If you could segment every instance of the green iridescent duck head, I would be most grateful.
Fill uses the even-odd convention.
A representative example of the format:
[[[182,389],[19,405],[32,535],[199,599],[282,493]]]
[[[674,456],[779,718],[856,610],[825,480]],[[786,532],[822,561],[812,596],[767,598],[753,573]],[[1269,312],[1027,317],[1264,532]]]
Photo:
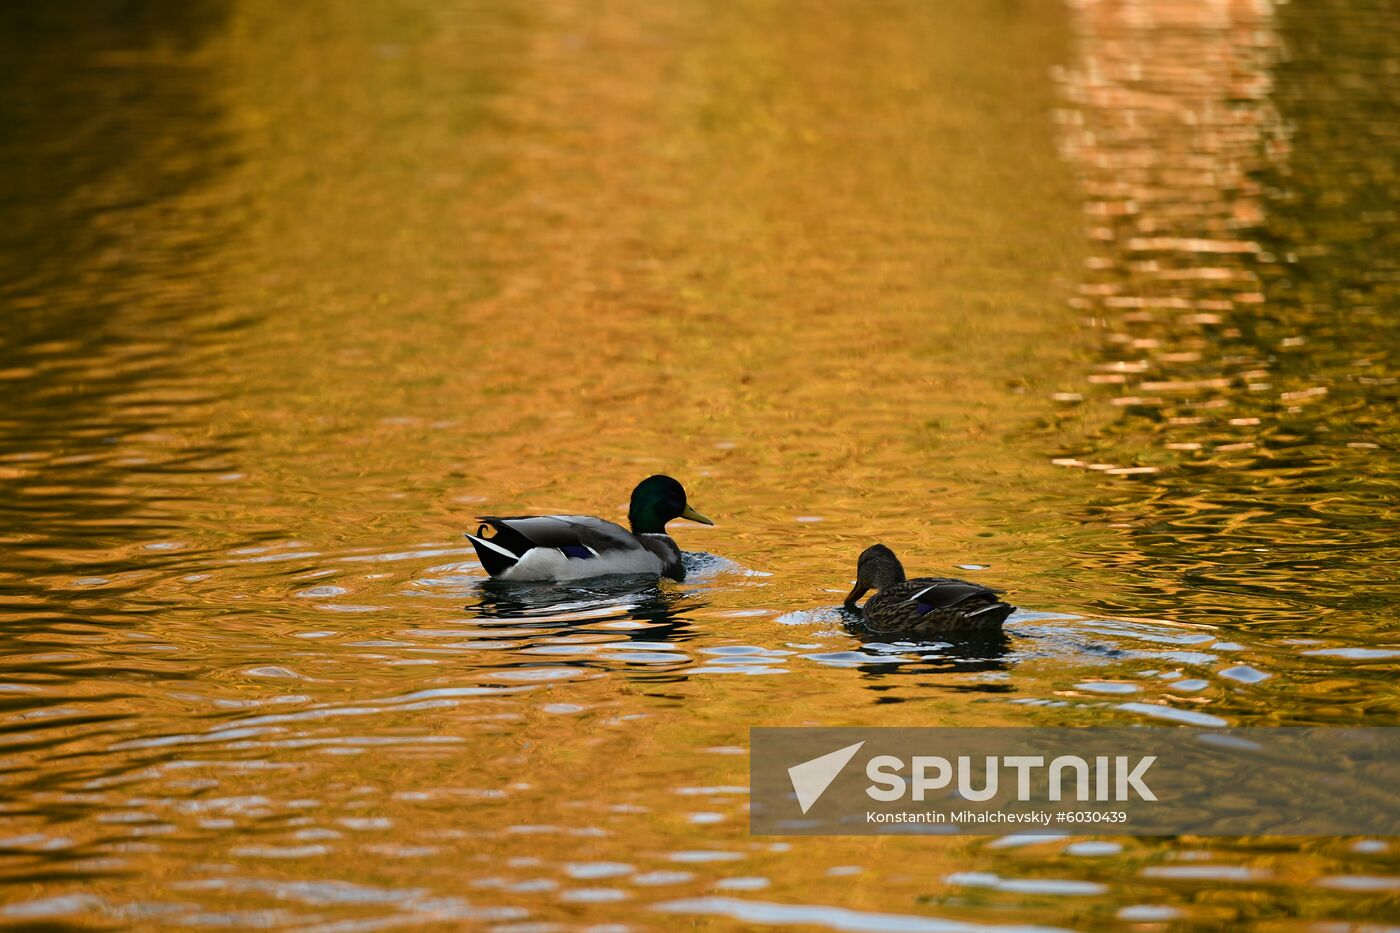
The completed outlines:
[[[679,481],[667,475],[654,475],[640,482],[632,493],[628,516],[632,532],[638,534],[652,534],[665,533],[667,523],[673,519],[682,518],[708,525],[714,524],[710,519],[689,506],[685,490]]]

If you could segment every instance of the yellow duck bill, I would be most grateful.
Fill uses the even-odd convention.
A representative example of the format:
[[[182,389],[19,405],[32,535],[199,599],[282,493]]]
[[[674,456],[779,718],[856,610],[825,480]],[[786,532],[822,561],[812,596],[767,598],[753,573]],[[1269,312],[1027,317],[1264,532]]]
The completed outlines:
[[[687,505],[679,517],[695,522],[707,525],[713,526],[715,522],[693,508]]]

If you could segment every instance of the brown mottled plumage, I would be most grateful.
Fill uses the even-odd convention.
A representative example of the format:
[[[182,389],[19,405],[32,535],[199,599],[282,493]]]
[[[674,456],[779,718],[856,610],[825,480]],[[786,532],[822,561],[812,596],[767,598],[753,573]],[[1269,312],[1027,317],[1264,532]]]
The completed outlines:
[[[881,543],[864,550],[859,559],[857,583],[844,602],[847,607],[855,611],[857,599],[873,587],[877,592],[866,603],[862,611],[865,628],[871,632],[969,636],[998,632],[1015,607],[1000,601],[997,596],[1003,591],[957,579],[933,577],[906,579],[904,569],[892,551]]]

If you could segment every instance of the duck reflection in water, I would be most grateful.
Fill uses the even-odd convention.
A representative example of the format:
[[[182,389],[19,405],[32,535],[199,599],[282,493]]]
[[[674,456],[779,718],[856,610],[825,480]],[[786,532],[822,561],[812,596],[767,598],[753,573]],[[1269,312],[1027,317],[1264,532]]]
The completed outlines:
[[[511,582],[491,579],[478,584],[478,601],[464,608],[483,619],[528,621],[531,628],[549,626],[561,629],[574,629],[627,620],[642,623],[639,627],[614,630],[633,640],[656,641],[686,641],[693,637],[688,620],[680,613],[693,611],[706,604],[693,593],[660,585],[655,577],[618,575],[592,578],[567,584]]]
[[[872,677],[871,690],[891,689],[906,683],[908,677],[935,674],[963,674],[1007,671],[1015,660],[1010,635],[998,629],[988,632],[970,632],[932,637],[871,632],[866,628],[862,613],[843,606],[839,611],[845,630],[861,642],[861,651],[851,653],[851,666]],[[996,693],[1010,692],[1011,685],[995,682],[939,683],[930,685],[963,692]],[[887,656],[890,660],[872,660],[868,663],[859,663],[862,655],[873,658]],[[905,697],[890,697],[884,702],[901,702]]]

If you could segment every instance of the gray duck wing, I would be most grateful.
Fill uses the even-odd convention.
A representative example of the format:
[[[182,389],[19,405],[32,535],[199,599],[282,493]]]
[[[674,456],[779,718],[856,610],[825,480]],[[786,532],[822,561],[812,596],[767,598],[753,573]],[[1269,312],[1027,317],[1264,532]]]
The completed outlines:
[[[925,611],[954,608],[969,602],[997,602],[1002,590],[953,578],[927,577],[905,581],[900,587],[909,590],[906,598],[918,605],[929,607]]]
[[[557,548],[570,557],[586,557],[605,553],[637,550],[641,545],[637,538],[621,526],[597,517],[576,515],[548,515],[507,517],[483,516],[478,520],[482,523],[479,533],[489,527],[493,533],[490,537],[492,543],[505,548],[519,557],[536,547]]]

